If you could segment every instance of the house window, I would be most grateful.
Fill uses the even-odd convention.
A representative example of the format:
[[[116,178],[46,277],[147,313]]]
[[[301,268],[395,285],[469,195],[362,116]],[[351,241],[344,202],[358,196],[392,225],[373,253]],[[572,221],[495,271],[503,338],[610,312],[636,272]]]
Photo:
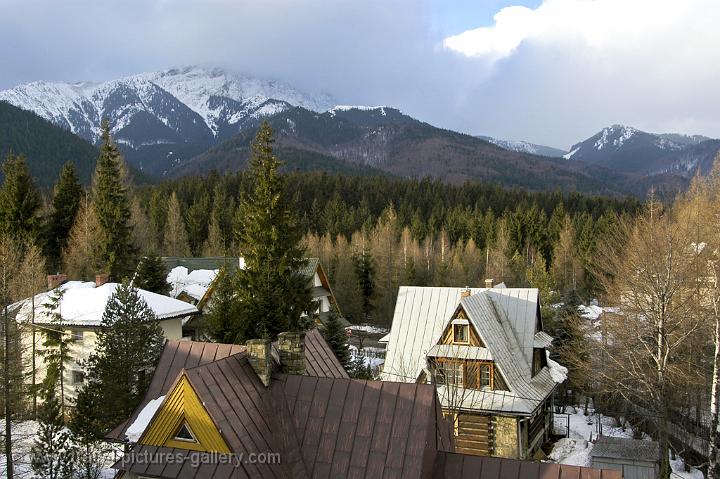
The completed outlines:
[[[80,384],[84,383],[85,374],[81,371],[73,370],[72,373],[72,383],[75,384]]]
[[[453,324],[453,342],[458,343],[468,343],[468,325],[464,324]]]
[[[184,422],[183,424],[175,435],[175,439],[180,441],[191,442],[197,442],[197,441],[188,424]]]
[[[71,338],[73,342],[78,343],[82,343],[84,338],[84,332],[81,330],[72,330],[71,334],[73,334]]]
[[[442,384],[450,386],[463,386],[463,367],[462,363],[453,361],[444,361],[438,363],[436,378],[437,384]]]
[[[479,376],[480,388],[492,388],[491,379],[491,365],[487,364],[481,364],[479,370]]]

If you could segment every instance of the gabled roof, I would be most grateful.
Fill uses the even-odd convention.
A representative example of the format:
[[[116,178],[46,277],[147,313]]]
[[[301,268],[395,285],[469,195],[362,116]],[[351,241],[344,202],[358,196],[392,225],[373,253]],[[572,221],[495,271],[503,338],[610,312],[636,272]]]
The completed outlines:
[[[199,361],[208,343],[193,343],[179,352],[181,344],[167,346],[153,380],[152,394],[162,394],[187,380],[233,456],[273,452],[281,453],[281,465],[243,464],[242,471],[250,477],[339,477],[377,475],[420,477],[422,471],[429,475],[433,466],[424,459],[429,448],[452,448],[451,430],[448,423],[443,420],[434,387],[430,385],[404,384],[357,380],[335,376],[323,377],[275,374],[268,389],[261,383],[249,362],[244,349],[232,355],[233,348],[225,348],[224,357],[185,369],[166,387],[170,371],[182,364],[192,365],[191,356]],[[221,477],[211,465],[204,465],[198,471],[163,465],[147,464],[144,454],[158,451],[176,453],[178,449],[143,444],[133,447],[133,453],[116,464],[117,468],[146,476],[171,477]],[[321,345],[322,338],[314,332],[307,333],[306,349],[316,349],[308,356],[324,355],[329,348]],[[169,414],[162,407],[169,399],[165,396],[145,431],[158,430],[154,421]]]
[[[97,327],[101,325],[103,315],[107,303],[119,285],[118,283],[106,283],[98,287],[91,282],[70,281],[58,287],[64,291],[59,310],[63,319],[62,324],[72,326],[78,326]],[[160,320],[196,315],[200,312],[195,306],[173,298],[141,289],[137,289],[139,295]],[[52,322],[51,312],[46,304],[52,291],[38,294],[34,296],[35,313],[34,322],[40,324],[48,324]],[[16,319],[22,322],[30,322],[32,304],[30,298],[16,304],[19,308]]]
[[[454,400],[454,407],[530,414],[552,392],[556,385],[547,367],[532,377],[533,348],[536,340],[535,327],[538,308],[538,290],[530,288],[492,288],[472,289],[469,297],[461,298],[462,288],[436,288],[402,287],[399,294],[382,376],[384,380],[414,382],[426,366],[426,357],[447,353],[446,357],[493,360],[510,391],[461,389],[459,395],[456,387],[449,390],[443,386],[438,387],[438,393],[444,405]],[[442,333],[449,323],[459,304],[461,305],[486,348],[437,346]]]
[[[183,370],[187,371],[234,356],[245,357],[245,346],[193,341],[167,341],[156,368],[150,385],[142,401],[128,420],[118,426],[105,436],[109,439],[123,441],[127,427],[131,425],[148,403],[159,397],[167,394]],[[305,334],[305,358],[306,374],[312,376],[348,378],[348,375],[318,331],[314,329]]]

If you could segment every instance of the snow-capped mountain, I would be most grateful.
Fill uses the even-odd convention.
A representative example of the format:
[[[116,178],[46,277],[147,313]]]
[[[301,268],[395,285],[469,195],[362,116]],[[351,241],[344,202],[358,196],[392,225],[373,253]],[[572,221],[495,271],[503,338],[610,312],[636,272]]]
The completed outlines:
[[[718,141],[698,135],[691,136],[678,134],[658,134],[648,133],[629,126],[615,125],[604,128],[592,137],[572,146],[569,152],[563,158],[577,160],[598,164],[618,171],[648,175],[671,172],[686,175],[692,175],[698,166],[706,173],[708,161],[717,153]]]
[[[565,151],[551,147],[532,143],[525,141],[504,140],[486,136],[478,136],[478,138],[485,140],[507,150],[533,154],[542,156],[553,157],[561,157],[567,153]]]
[[[152,174],[164,174],[180,162],[235,134],[247,126],[292,106],[299,106],[318,112],[327,110],[334,102],[326,95],[309,95],[283,83],[229,72],[216,68],[189,67],[153,73],[146,73],[99,83],[84,82],[75,84],[37,81],[0,92],[0,99],[36,114],[94,143],[98,142],[102,118],[108,118],[114,138],[122,146],[129,161]]]

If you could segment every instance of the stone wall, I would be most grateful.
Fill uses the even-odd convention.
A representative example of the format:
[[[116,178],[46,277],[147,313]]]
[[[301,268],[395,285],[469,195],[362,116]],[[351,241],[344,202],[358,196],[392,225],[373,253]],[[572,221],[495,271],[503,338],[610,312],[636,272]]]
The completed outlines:
[[[517,429],[518,431],[517,419],[512,417],[494,416],[495,428],[495,439],[494,456],[510,458],[518,458],[518,444]]]

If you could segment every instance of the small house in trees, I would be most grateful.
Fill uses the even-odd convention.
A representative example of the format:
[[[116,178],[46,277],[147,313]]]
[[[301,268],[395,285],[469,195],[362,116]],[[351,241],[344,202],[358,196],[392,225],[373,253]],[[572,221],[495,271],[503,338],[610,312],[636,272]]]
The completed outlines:
[[[170,296],[196,305],[201,312],[208,311],[212,306],[212,296],[218,282],[223,279],[220,275],[230,273],[245,266],[243,258],[223,257],[162,257],[162,261],[168,273],[167,280],[171,287]],[[301,272],[312,291],[312,296],[317,305],[317,310],[313,312],[316,319],[316,326],[322,328],[329,313],[333,307],[338,306],[327,276],[318,258],[307,258],[307,263]],[[201,320],[197,318],[184,325],[185,336],[200,339],[198,332]],[[340,314],[340,320],[343,326],[349,326],[348,322]]]
[[[83,364],[95,350],[96,333],[101,326],[106,305],[118,286],[118,283],[106,282],[106,275],[98,275],[96,282],[68,281],[65,275],[48,276],[48,292],[41,293],[17,303],[12,307],[21,335],[22,353],[29,358],[23,363],[28,369],[27,377],[32,378],[32,364],[35,363],[35,384],[40,384],[45,377],[45,363],[43,359],[46,355],[45,338],[44,332],[53,331],[62,331],[65,338],[70,340],[69,355],[71,360],[65,365],[64,384],[64,396],[67,403],[71,405],[76,397],[77,389],[84,383],[84,373]],[[188,318],[198,314],[198,309],[193,305],[162,295],[140,289],[138,293],[155,315],[166,339],[175,340],[182,338],[182,324]],[[51,309],[49,300],[60,289],[63,293],[56,311]],[[60,314],[60,322],[55,316],[56,312]]]
[[[453,420],[457,451],[469,454],[519,458],[530,458],[548,438],[552,423],[552,399],[557,383],[563,381],[566,369],[548,359],[546,351],[552,340],[543,330],[538,289],[529,288],[484,288],[400,287],[384,363],[382,380],[435,384],[445,414]]]

